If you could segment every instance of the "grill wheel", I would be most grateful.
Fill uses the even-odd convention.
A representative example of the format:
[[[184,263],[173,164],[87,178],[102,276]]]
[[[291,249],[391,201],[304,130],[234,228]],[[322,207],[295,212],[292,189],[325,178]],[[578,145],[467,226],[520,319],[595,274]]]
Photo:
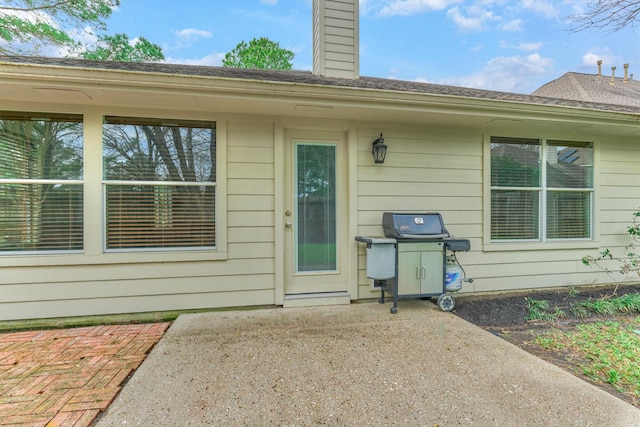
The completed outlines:
[[[439,296],[437,300],[437,304],[438,306],[442,311],[449,312],[453,310],[455,306],[455,300],[454,298],[451,294],[445,293]]]

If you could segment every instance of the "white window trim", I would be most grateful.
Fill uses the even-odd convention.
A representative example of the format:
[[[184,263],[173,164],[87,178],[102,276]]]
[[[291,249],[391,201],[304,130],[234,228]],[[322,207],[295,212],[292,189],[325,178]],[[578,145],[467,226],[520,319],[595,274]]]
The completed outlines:
[[[175,120],[204,120],[216,122],[216,206],[215,210],[216,232],[216,249],[206,248],[155,251],[117,252],[104,252],[104,245],[102,187],[102,123],[104,115],[120,115],[155,118],[159,114],[151,114],[138,111],[113,111],[89,109],[83,112],[84,120],[84,159],[85,163],[84,174],[84,252],[59,251],[43,253],[21,253],[0,255],[0,267],[13,267],[94,264],[99,265],[107,264],[204,261],[227,260],[227,200],[226,185],[227,169],[226,165],[227,151],[227,122],[225,117],[185,117],[177,114]]]
[[[599,182],[597,170],[599,169],[599,142],[592,138],[576,137],[572,140],[589,140],[593,145],[593,185],[591,189],[591,238],[561,239],[546,239],[546,191],[555,189],[546,187],[546,162],[542,162],[541,176],[543,180],[542,187],[526,188],[527,190],[538,191],[542,199],[540,203],[540,222],[541,238],[534,240],[513,240],[491,241],[491,192],[495,187],[491,187],[491,137],[500,134],[500,136],[508,136],[508,132],[494,132],[483,137],[483,251],[489,252],[512,251],[533,251],[540,250],[599,249],[600,241],[598,222],[599,190]],[[548,140],[566,140],[567,136],[541,138],[537,136],[517,135],[521,137],[533,138],[541,140],[541,156]],[[579,189],[575,191],[585,191]]]

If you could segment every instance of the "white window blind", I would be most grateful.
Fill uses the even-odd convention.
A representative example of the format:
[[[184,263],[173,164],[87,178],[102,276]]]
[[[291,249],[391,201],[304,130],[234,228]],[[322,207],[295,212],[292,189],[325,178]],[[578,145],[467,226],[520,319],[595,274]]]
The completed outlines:
[[[105,200],[105,241],[107,250],[198,248],[215,247],[216,129],[214,122],[176,121],[169,123],[165,121],[135,118],[106,117],[103,129],[103,154],[104,172],[103,181]]]
[[[580,142],[523,138],[491,137],[491,240],[496,241],[523,240],[544,241],[558,239],[584,239],[591,238],[592,223],[593,177],[593,148],[591,143]]]
[[[590,238],[592,226],[591,218],[593,193],[593,148],[591,143],[586,143],[571,141],[547,140],[545,145],[546,151],[545,161],[546,171],[546,225],[545,230],[547,239],[567,239]]]
[[[82,116],[41,113],[0,112],[0,252],[78,251],[83,249],[83,133]]]

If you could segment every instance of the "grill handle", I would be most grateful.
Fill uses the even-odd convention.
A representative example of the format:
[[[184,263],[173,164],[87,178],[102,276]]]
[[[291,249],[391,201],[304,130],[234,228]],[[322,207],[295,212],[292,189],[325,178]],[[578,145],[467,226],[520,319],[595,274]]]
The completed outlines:
[[[423,234],[419,235],[413,234],[402,234],[401,233],[400,238],[407,239],[421,239],[425,240],[432,239],[442,239],[452,237],[448,234]]]

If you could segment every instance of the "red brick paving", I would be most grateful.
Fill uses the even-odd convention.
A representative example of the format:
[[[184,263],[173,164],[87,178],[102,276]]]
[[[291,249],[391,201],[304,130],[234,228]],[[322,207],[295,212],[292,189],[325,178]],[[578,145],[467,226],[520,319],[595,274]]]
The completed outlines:
[[[0,426],[78,426],[90,426],[95,419],[113,400],[120,390],[120,386],[140,364],[169,327],[169,323],[153,323],[155,324],[112,325],[54,330],[20,332],[0,334]]]

